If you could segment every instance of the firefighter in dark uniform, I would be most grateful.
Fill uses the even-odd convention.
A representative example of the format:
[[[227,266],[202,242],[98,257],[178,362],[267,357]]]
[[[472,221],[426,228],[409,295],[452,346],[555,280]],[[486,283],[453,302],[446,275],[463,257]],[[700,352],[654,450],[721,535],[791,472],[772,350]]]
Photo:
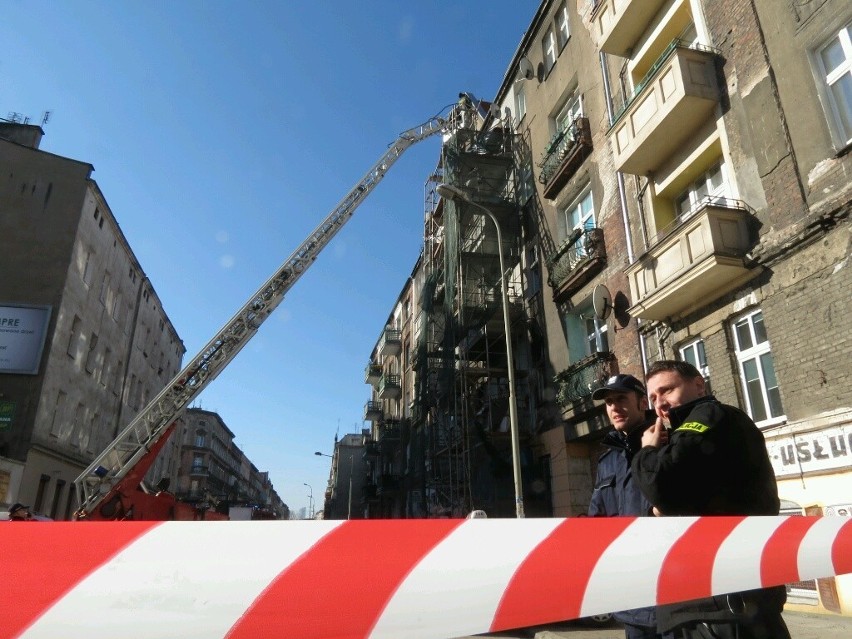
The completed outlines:
[[[634,454],[640,449],[643,427],[648,424],[646,389],[633,375],[619,374],[608,379],[605,386],[596,390],[591,397],[596,400],[604,400],[608,418],[614,429],[604,436],[603,444],[609,449],[601,455],[598,462],[595,486],[588,512],[588,516],[646,516],[651,514],[651,504],[641,492],[632,477],[631,462]],[[654,606],[618,612],[614,614],[615,618],[624,625],[626,639],[659,639],[656,628],[657,624]]]
[[[744,411],[721,403],[706,393],[704,378],[695,367],[685,362],[659,361],[652,365],[646,375],[650,399],[658,416],[658,421],[643,433],[641,450],[633,457],[632,468],[635,479],[643,493],[654,506],[656,513],[665,516],[778,515],[780,505],[775,477],[761,432]],[[667,639],[789,639],[790,635],[781,616],[786,597],[785,587],[753,590],[658,607],[658,627]]]

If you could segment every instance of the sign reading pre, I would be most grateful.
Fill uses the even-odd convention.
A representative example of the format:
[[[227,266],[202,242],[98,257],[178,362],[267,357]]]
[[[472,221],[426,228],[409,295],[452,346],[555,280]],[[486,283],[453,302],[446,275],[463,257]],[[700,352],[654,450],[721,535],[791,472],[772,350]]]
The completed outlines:
[[[37,375],[50,317],[51,307],[45,306],[0,305],[0,373],[28,374]]]

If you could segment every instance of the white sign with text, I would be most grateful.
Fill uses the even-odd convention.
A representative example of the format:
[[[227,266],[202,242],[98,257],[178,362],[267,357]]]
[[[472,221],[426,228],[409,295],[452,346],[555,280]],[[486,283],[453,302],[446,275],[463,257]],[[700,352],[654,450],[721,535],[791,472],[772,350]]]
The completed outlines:
[[[27,374],[38,375],[39,364],[50,318],[51,308],[47,306],[0,305],[0,373]]]

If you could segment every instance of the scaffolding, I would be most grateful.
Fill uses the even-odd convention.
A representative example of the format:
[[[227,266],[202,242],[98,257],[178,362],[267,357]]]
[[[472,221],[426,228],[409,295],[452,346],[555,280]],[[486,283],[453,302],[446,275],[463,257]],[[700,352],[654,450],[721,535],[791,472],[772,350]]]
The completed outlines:
[[[525,333],[520,262],[520,214],[516,196],[515,143],[511,124],[489,115],[471,101],[467,110],[461,113],[463,124],[444,140],[439,165],[426,182],[423,257],[424,282],[416,324],[415,396],[412,408],[412,424],[422,443],[415,447],[422,452],[422,509],[426,516],[462,516],[474,509],[484,509],[494,516],[514,512],[508,413],[509,396],[505,328],[503,320],[499,247],[505,260],[511,334],[516,350],[523,347]],[[493,213],[501,227],[504,246],[498,247],[495,223],[476,206],[442,200],[435,190],[441,182],[460,187],[477,203]],[[520,408],[527,394],[523,375],[516,388]],[[528,416],[521,411],[521,432],[528,431]]]

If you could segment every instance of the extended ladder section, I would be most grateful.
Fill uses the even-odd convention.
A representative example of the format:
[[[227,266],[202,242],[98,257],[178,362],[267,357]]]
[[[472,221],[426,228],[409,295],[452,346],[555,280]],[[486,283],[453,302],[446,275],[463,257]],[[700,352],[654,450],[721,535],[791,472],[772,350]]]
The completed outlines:
[[[127,426],[75,481],[81,514],[88,514],[107,496],[161,437],[186,408],[228,364],[246,344],[291,288],[348,220],[403,153],[411,146],[438,133],[449,131],[457,107],[453,107],[448,117],[436,116],[421,125],[404,131],[356,185],[346,195],[322,222],[216,335]]]

